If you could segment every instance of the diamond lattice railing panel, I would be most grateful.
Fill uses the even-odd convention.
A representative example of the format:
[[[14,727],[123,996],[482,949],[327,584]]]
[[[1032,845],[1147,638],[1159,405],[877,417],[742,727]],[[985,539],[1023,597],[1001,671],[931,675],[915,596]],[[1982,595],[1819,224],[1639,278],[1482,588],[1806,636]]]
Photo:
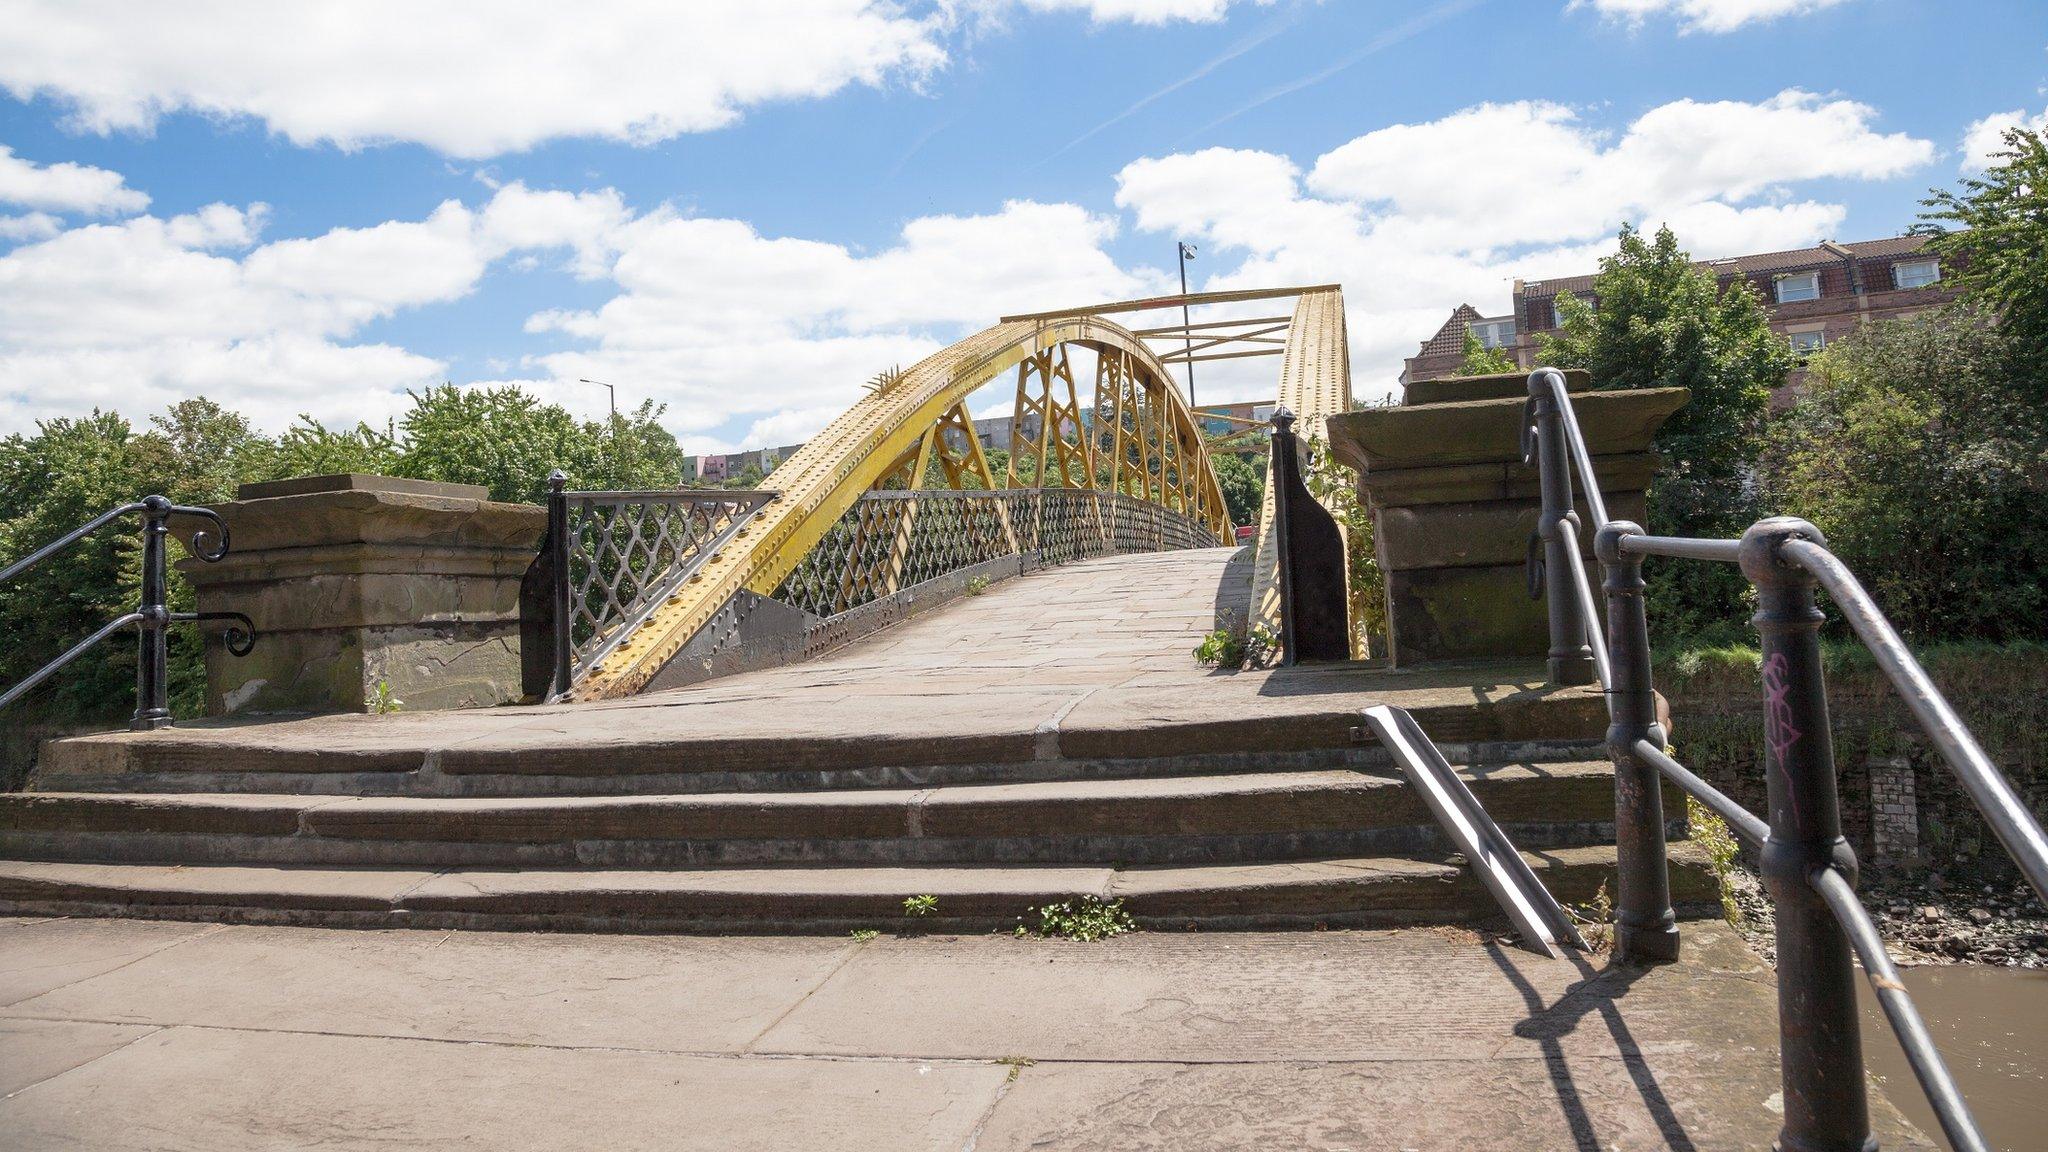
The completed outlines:
[[[1100,555],[1216,546],[1218,542],[1200,522],[1139,498],[1088,489],[1011,489],[998,491],[894,490],[865,493],[826,533],[775,591],[774,598],[826,620],[882,598],[999,558],[1030,552],[1044,566]]]
[[[760,493],[659,492],[572,494],[568,506],[571,635],[578,666],[587,666],[621,633],[700,565],[717,542],[751,516],[766,499]]]

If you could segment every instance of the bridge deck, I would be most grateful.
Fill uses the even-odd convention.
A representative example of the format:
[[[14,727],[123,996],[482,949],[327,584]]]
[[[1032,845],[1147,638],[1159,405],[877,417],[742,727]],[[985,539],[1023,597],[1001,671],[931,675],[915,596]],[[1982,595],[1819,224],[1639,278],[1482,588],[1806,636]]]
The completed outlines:
[[[945,606],[821,660],[617,701],[549,707],[196,722],[154,733],[116,733],[59,742],[44,757],[45,780],[118,774],[132,780],[183,772],[315,773],[347,792],[375,786],[366,777],[420,771],[505,778],[487,792],[551,790],[540,777],[578,791],[627,774],[768,773],[793,770],[887,770],[907,765],[1026,766],[1035,762],[1271,753],[1344,746],[1361,707],[1386,702],[1411,709],[1440,743],[1597,737],[1604,726],[1597,689],[1544,690],[1538,667],[1459,667],[1409,673],[1335,666],[1222,673],[1196,664],[1191,652],[1222,611],[1244,612],[1246,571],[1229,548],[1096,559],[1026,576]]]

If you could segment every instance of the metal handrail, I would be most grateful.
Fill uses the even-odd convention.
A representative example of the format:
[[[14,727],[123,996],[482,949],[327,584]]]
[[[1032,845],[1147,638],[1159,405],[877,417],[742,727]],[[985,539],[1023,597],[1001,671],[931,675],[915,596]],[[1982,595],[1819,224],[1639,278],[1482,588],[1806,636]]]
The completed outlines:
[[[253,647],[255,632],[251,618],[239,612],[173,612],[168,607],[165,537],[172,516],[197,517],[211,522],[218,534],[216,543],[206,530],[195,531],[186,543],[189,553],[207,563],[219,562],[229,551],[230,537],[226,523],[212,509],[179,505],[158,494],[112,508],[1,570],[0,582],[17,576],[110,523],[130,514],[140,513],[143,549],[140,603],[136,610],[119,616],[38,669],[0,695],[0,709],[17,700],[95,646],[130,624],[138,627],[137,707],[130,721],[130,729],[145,730],[171,726],[174,721],[168,706],[168,627],[175,623],[222,621],[230,626],[224,630],[224,645],[233,656],[245,656]]]
[[[1856,1004],[1839,982],[1854,951],[1951,1145],[1972,1152],[1987,1146],[1854,889],[1855,859],[1841,836],[1817,630],[1816,586],[1827,590],[2042,900],[2048,903],[2048,838],[1853,574],[1805,521],[1777,518],[1759,522],[1737,540],[1650,536],[1635,524],[1608,519],[1587,448],[1560,371],[1541,369],[1531,374],[1522,437],[1524,459],[1541,470],[1543,506],[1539,536],[1549,555],[1565,558],[1570,587],[1549,586],[1553,679],[1565,683],[1558,640],[1576,632],[1601,645],[1590,578],[1581,559],[1570,485],[1574,468],[1582,481],[1606,578],[1608,659],[1592,661],[1610,713],[1609,750],[1616,763],[1618,888],[1616,948],[1620,959],[1675,960],[1677,943],[1656,777],[1668,779],[1720,816],[1742,840],[1762,850],[1767,886],[1778,911],[1780,1012],[1804,1018],[1780,1029],[1786,1105],[1785,1146],[1855,1146],[1868,1139],[1868,1111],[1860,1077],[1840,1077],[1840,1064],[1862,1068]],[[1771,820],[1756,816],[1671,757],[1655,713],[1641,567],[1648,556],[1739,563],[1759,595],[1758,625],[1763,634]]]
[[[1850,569],[1819,542],[1796,539],[1783,543],[1779,553],[1811,573],[1839,607],[1850,626],[1871,653],[1998,838],[2044,903],[2048,903],[2048,839],[2014,790],[1928,676]]]

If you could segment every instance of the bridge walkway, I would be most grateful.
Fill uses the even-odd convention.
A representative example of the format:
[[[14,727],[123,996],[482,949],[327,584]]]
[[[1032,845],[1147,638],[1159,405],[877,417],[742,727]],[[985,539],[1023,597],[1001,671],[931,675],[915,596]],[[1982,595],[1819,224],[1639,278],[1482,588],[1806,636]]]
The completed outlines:
[[[1596,744],[1606,721],[1597,690],[1543,688],[1538,667],[1461,667],[1401,673],[1356,666],[1223,672],[1197,665],[1191,651],[1222,613],[1243,613],[1249,583],[1244,554],[1217,549],[1085,561],[1000,583],[817,661],[616,701],[546,707],[210,722],[65,740],[48,749],[33,792],[0,798],[0,909],[337,923],[607,929],[834,930],[900,921],[905,896],[938,895],[937,921],[959,929],[1008,926],[1029,907],[1077,895],[1124,900],[1143,922],[1240,927],[1464,921],[1492,910],[1381,750],[1354,737],[1359,708],[1385,702],[1414,712],[1564,900],[1588,897],[1611,869],[1612,772]],[[1711,900],[1710,881],[1681,848],[1680,899]]]

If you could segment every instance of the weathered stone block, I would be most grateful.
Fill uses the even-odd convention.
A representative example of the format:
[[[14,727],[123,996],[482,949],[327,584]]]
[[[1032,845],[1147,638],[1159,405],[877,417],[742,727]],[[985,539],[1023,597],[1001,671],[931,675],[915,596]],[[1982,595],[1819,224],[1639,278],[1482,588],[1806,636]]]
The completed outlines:
[[[1539,473],[1520,458],[1528,376],[1518,373],[1411,384],[1404,405],[1332,416],[1328,421],[1333,455],[1358,471],[1359,494],[1373,513],[1378,557],[1385,576],[1391,659],[1397,667],[1435,659],[1542,657],[1548,649],[1546,605],[1528,595],[1525,562],[1540,515]],[[1657,430],[1689,397],[1684,388],[1596,391],[1584,372],[1567,372],[1567,384],[1610,517],[1643,521],[1644,493],[1659,463],[1650,446]],[[1591,556],[1593,519],[1576,476],[1573,485],[1584,530],[1579,546],[1593,580],[1600,578]]]
[[[345,473],[242,486],[236,501],[217,507],[231,533],[232,552],[219,564],[182,563],[202,610],[248,614],[260,637],[250,656],[235,658],[208,640],[208,711],[218,714],[363,709],[382,684],[410,710],[492,705],[519,697],[518,585],[545,528],[546,512],[539,507],[490,501],[484,488]]]

